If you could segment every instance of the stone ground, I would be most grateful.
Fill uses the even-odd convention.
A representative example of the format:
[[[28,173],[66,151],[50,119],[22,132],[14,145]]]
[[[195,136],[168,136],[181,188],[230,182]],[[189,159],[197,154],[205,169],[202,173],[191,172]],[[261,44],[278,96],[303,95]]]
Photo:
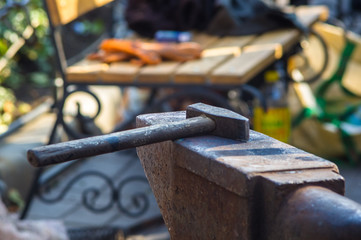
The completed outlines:
[[[42,176],[41,180],[49,183],[44,189],[44,198],[51,199],[59,196],[71,179],[85,173],[90,172],[90,175],[83,177],[75,182],[69,190],[63,194],[62,200],[54,203],[46,203],[36,196],[32,201],[26,218],[35,220],[56,219],[64,222],[67,229],[71,229],[79,234],[86,232],[78,229],[95,229],[104,228],[109,232],[116,230],[125,230],[127,234],[126,240],[146,239],[153,240],[164,240],[169,239],[168,231],[162,221],[161,215],[155,199],[147,182],[143,170],[134,150],[127,150],[86,159],[74,164],[50,181],[46,180],[57,167],[49,168]],[[24,126],[14,133],[0,141],[0,177],[6,184],[8,189],[13,188],[18,190],[24,199],[31,185],[35,170],[26,160],[27,149],[46,144],[55,118],[55,113],[45,113]],[[117,202],[112,201],[109,185],[98,176],[94,176],[94,172],[102,173],[111,181],[115,188],[121,184],[130,181],[118,192],[123,195],[118,202],[128,211],[137,211],[137,204],[142,206],[143,201],[136,201],[131,198],[134,194],[141,193],[145,196],[149,205],[139,217],[128,216],[125,212],[118,207]],[[100,97],[107,107],[103,109],[101,118],[107,116],[109,120],[101,120],[104,129],[110,126],[109,119],[113,119],[115,111],[112,111],[112,102],[117,89],[111,88],[101,88]],[[97,213],[88,210],[82,203],[82,194],[89,188],[97,188],[101,194],[99,198],[89,198],[96,207],[101,207],[109,203],[111,204],[108,210]],[[78,239],[88,239],[83,236]]]
[[[108,154],[83,160],[81,164],[74,164],[71,168],[60,175],[50,182],[50,186],[44,195],[47,198],[52,198],[58,196],[67,183],[74,177],[86,172],[95,171],[103,173],[111,179],[116,186],[126,179],[134,177],[139,177],[145,180],[129,182],[122,191],[123,196],[121,200],[126,209],[130,210],[134,207],[129,196],[135,191],[144,193],[150,202],[146,212],[139,217],[129,217],[119,209],[114,203],[109,210],[99,213],[94,213],[85,208],[82,202],[82,193],[91,187],[95,187],[101,191],[101,197],[95,201],[98,206],[102,206],[110,201],[108,186],[102,180],[97,177],[88,176],[81,179],[74,184],[61,201],[51,204],[43,202],[37,197],[33,199],[28,213],[26,219],[57,219],[63,221],[67,228],[72,229],[100,227],[113,227],[119,229],[128,229],[133,227],[138,224],[155,220],[155,224],[149,223],[144,225],[143,229],[140,229],[126,239],[147,239],[152,240],[170,239],[166,227],[159,220],[161,216],[157,204],[145,178],[144,172],[136,155],[135,151],[123,151],[118,153]],[[54,115],[50,114],[45,114],[21,129],[21,130],[1,142],[0,149],[0,155],[2,158],[2,176],[9,187],[13,187],[19,189],[24,195],[29,187],[35,170],[26,162],[26,151],[45,142],[50,129],[43,126],[51,126],[54,120]]]
[[[100,190],[101,196],[94,200],[96,206],[104,206],[109,200],[109,191],[103,181],[98,177],[90,177],[79,179],[67,193],[61,201],[51,204],[45,203],[38,198],[33,199],[26,219],[57,219],[63,221],[68,228],[114,227],[118,229],[128,229],[140,223],[147,222],[153,219],[157,219],[161,216],[153,195],[146,182],[131,182],[125,190],[124,198],[126,209],[130,210],[134,209],[134,204],[129,197],[136,190],[141,190],[149,199],[149,208],[142,216],[135,218],[129,217],[114,204],[108,210],[101,213],[94,213],[86,209],[82,203],[81,196],[85,189],[96,187]],[[52,113],[46,113],[37,118],[0,142],[0,175],[9,187],[18,189],[24,196],[29,188],[35,171],[26,161],[26,150],[46,143],[51,128],[56,116]],[[45,194],[47,198],[55,198],[70,180],[81,173],[96,170],[105,174],[117,185],[121,182],[130,177],[138,176],[144,178],[144,173],[134,150],[129,150],[90,158],[72,166],[52,181]],[[346,178],[346,196],[361,204],[361,169],[348,166],[339,166],[341,173]],[[125,239],[151,239],[156,240],[169,239],[169,235],[165,226],[158,221],[153,225],[148,223],[138,230],[131,236]],[[102,89],[102,94],[108,98],[112,98],[110,93]],[[107,104],[107,115],[115,112],[110,110],[111,104]],[[104,101],[112,102],[105,98]],[[43,175],[43,179],[48,176]]]

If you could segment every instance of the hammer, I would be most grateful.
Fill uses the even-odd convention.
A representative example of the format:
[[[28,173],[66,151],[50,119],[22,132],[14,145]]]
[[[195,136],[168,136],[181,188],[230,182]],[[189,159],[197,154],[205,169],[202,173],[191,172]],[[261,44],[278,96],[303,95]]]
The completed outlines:
[[[186,110],[186,119],[175,122],[154,125],[98,136],[91,137],[38,147],[28,150],[27,155],[29,163],[35,167],[43,167],[48,165],[66,162],[72,160],[103,154],[169,140],[174,140],[182,138],[205,134],[210,134],[226,138],[243,141],[249,140],[249,123],[248,119],[239,114],[227,109],[212,106],[201,103],[197,103],[188,106]]]

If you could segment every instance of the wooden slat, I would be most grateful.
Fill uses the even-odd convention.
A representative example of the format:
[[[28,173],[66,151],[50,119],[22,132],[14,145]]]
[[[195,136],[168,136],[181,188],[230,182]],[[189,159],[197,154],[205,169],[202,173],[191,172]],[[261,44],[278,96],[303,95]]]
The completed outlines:
[[[100,74],[108,69],[109,67],[107,64],[96,61],[83,60],[78,63],[72,66],[71,66],[66,69],[67,81],[73,83],[77,82],[80,83],[97,82]]]
[[[251,43],[244,47],[241,55],[230,60],[223,64],[213,71],[210,77],[210,82],[218,84],[239,84],[244,83],[256,75],[274,61],[282,57],[285,48],[289,49],[298,39],[300,33],[296,30],[289,29],[291,30],[279,30],[266,33],[254,39]]]
[[[299,41],[300,34],[298,30],[292,29],[286,29],[284,30],[278,30],[266,33],[260,36],[254,40],[251,44],[247,45],[244,49],[246,51],[257,51],[265,48],[269,49],[270,48],[274,48],[276,58],[277,57],[278,58],[282,57],[283,53],[288,50],[295,44]]]
[[[240,50],[242,46],[243,46],[252,40],[255,36],[243,36],[241,37],[226,37],[218,40],[210,47],[203,52],[201,59],[187,62],[180,66],[175,75],[174,82],[177,83],[202,83],[206,82],[211,72],[218,66],[229,59],[236,55],[240,54]]]
[[[112,2],[114,0],[46,0],[50,17],[53,25],[56,26],[68,23],[82,15],[96,8],[103,6],[108,3]]]
[[[139,75],[138,76],[138,80],[139,82],[148,83],[156,82],[157,83],[167,83],[171,81],[174,73],[180,64],[179,62],[162,62],[161,64],[155,65],[146,66],[140,69]]]
[[[99,75],[103,82],[108,83],[130,83],[134,81],[140,69],[141,68],[137,65],[130,63],[126,63],[122,62],[120,63],[114,63],[110,64],[108,70],[104,71]]]
[[[176,83],[197,83],[197,84],[201,83],[205,83],[208,75],[212,70],[214,68],[231,57],[230,55],[220,55],[222,56],[204,57],[201,59],[184,63],[178,70],[174,79],[175,84]]]
[[[214,84],[241,84],[246,82],[257,74],[264,69],[265,65],[268,65],[272,63],[274,59],[274,53],[273,49],[267,49],[260,51],[256,52],[252,51],[243,53],[239,56],[231,59],[224,64],[213,71],[210,77],[210,82]]]

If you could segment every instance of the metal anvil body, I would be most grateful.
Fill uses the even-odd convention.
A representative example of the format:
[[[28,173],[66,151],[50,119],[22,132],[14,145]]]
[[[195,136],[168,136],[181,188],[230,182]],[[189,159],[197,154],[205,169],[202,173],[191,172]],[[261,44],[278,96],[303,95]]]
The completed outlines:
[[[202,239],[206,240],[215,239],[245,239],[249,240],[268,239],[280,240],[285,239],[313,240],[334,239],[361,239],[361,206],[344,197],[344,181],[335,164],[251,130],[249,142],[243,142],[212,136],[193,137],[153,144],[137,148],[138,154],[172,239],[177,240]],[[137,127],[185,119],[185,112],[140,115],[137,119]]]

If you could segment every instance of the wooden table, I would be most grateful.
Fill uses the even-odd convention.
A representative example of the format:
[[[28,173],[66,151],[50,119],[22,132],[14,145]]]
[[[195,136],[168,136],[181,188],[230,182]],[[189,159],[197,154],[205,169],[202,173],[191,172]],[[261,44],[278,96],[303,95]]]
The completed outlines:
[[[247,82],[275,61],[283,56],[293,46],[300,40],[301,34],[297,29],[284,29],[265,33],[260,35],[252,35],[232,37],[217,37],[204,34],[195,34],[193,41],[198,42],[203,46],[204,50],[200,59],[183,63],[168,61],[157,65],[140,67],[132,64],[123,62],[119,63],[106,64],[95,61],[84,60],[67,68],[67,78],[69,83],[81,83],[133,85],[180,85],[240,85]],[[298,7],[294,10],[301,22],[307,26],[311,25],[317,21],[327,19],[328,13],[327,8],[322,6],[310,7]]]

